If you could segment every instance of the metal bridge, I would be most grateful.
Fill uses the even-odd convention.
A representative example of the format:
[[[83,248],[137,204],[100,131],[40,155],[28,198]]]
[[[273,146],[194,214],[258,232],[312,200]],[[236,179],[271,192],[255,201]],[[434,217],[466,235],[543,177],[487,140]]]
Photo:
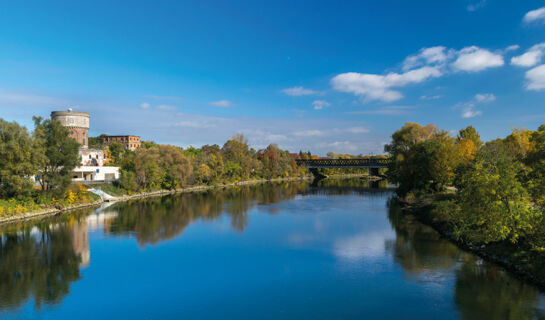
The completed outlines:
[[[297,159],[296,161],[298,165],[311,169],[318,168],[386,168],[389,160],[387,159],[311,159],[307,160],[303,159]]]
[[[310,160],[302,159],[297,159],[296,163],[300,166],[306,167],[316,178],[320,179],[326,177],[321,173],[317,169],[326,168],[369,168],[369,176],[380,176],[379,168],[386,168],[389,160],[387,159],[308,159]]]

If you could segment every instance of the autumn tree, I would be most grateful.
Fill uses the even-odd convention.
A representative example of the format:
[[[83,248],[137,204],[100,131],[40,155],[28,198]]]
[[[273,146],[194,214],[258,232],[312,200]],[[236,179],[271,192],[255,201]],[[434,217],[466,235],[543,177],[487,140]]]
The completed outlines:
[[[539,214],[532,205],[527,192],[518,177],[523,169],[522,164],[514,159],[504,144],[500,142],[493,142],[486,145],[478,152],[472,168],[464,173],[459,188],[459,201],[462,208],[455,217],[457,232],[464,235],[473,242],[484,243],[506,240],[514,242],[532,232],[533,226]]]

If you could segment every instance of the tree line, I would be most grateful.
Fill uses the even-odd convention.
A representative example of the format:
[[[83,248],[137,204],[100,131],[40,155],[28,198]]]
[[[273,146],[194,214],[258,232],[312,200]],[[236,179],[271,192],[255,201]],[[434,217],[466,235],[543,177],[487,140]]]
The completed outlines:
[[[444,197],[435,197],[431,218],[446,225],[460,240],[476,244],[487,244],[503,242],[516,243],[521,246],[527,246],[535,251],[545,251],[545,223],[543,214],[545,203],[545,125],[540,126],[537,130],[516,129],[507,137],[483,143],[476,129],[470,126],[459,131],[457,135],[453,136],[433,125],[422,126],[415,123],[406,123],[403,127],[395,132],[390,143],[385,146],[385,151],[392,157],[386,175],[390,181],[398,184],[398,194],[407,201],[425,198],[426,195],[448,195]]]
[[[287,151],[279,149],[276,144],[271,144],[264,149],[257,151],[249,146],[246,138],[241,133],[226,142],[221,147],[217,145],[205,145],[200,148],[190,147],[184,149],[174,146],[156,144],[152,142],[144,142],[136,151],[124,150],[115,157],[115,165],[121,166],[121,176],[118,184],[122,188],[132,192],[145,190],[164,189],[173,189],[190,185],[211,185],[243,181],[247,180],[297,177],[305,174],[305,170],[298,167],[295,161]]]
[[[57,121],[43,119],[39,117],[34,117],[34,130],[30,133],[26,127],[21,126],[15,122],[10,122],[0,119],[0,199],[16,199],[20,200],[32,198],[55,197],[59,198],[64,196],[71,183],[72,171],[80,162],[78,153],[79,144],[69,136],[69,131]],[[42,191],[36,193],[34,177],[39,183]]]

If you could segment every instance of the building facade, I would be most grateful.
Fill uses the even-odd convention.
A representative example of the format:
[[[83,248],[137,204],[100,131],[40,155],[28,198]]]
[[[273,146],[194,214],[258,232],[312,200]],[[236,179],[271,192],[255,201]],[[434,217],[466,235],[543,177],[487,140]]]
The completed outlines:
[[[88,149],[88,136],[90,120],[89,113],[83,112],[76,112],[69,108],[67,111],[53,111],[50,119],[58,121],[70,131],[70,136],[76,140],[81,146],[79,150],[80,161],[80,166],[76,167],[72,172],[73,181],[83,182],[102,181],[114,181],[119,179],[120,172],[119,167],[105,166],[109,160],[103,149]],[[134,140],[130,139],[130,145],[134,144]],[[138,145],[140,144],[140,140],[138,136]]]
[[[55,111],[51,112],[51,119],[58,121],[70,131],[70,136],[76,140],[84,148],[88,148],[88,135],[90,122],[90,118],[89,113],[83,112],[76,112],[71,109],[66,110],[68,111]]]
[[[109,159],[103,149],[92,149],[88,148],[86,149],[82,148],[79,152],[80,157],[81,161],[81,165],[86,166],[102,166],[108,163]]]
[[[103,143],[106,147],[107,146],[112,143],[118,143],[122,144],[123,148],[124,149],[128,149],[133,151],[140,147],[141,143],[140,137],[138,136],[124,135],[121,136],[107,136],[103,138]]]

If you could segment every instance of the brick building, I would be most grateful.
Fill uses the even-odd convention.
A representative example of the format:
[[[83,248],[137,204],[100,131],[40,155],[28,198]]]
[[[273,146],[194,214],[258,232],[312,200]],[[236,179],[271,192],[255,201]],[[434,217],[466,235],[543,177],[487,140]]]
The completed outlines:
[[[90,118],[89,113],[83,112],[76,112],[71,109],[66,110],[68,111],[55,111],[51,112],[51,119],[58,121],[69,130],[70,136],[76,140],[83,148],[88,148],[88,135]]]
[[[110,145],[109,144],[117,142],[123,145],[123,149],[128,149],[133,151],[138,148],[140,147],[141,143],[140,137],[138,136],[124,135],[122,136],[107,136],[103,138],[103,144],[106,146]]]

